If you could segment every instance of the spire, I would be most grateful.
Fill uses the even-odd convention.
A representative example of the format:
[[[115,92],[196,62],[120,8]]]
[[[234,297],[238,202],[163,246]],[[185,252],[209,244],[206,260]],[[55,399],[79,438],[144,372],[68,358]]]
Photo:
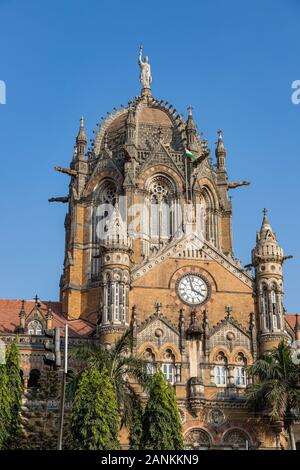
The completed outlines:
[[[271,226],[268,219],[267,211],[265,208],[263,211],[263,217],[262,224],[260,230],[257,234],[256,241],[256,245],[252,253],[253,265],[256,266],[261,263],[264,263],[269,261],[278,262],[282,264],[285,259],[284,255],[283,250],[278,243],[276,235]]]
[[[191,130],[195,130],[196,132],[196,126],[193,119],[193,115],[192,113],[193,109],[191,105],[189,105],[188,109],[187,107],[188,112],[187,127],[187,129]]]
[[[81,116],[80,121],[80,125],[78,134],[76,140],[77,144],[78,142],[82,142],[86,143],[87,141],[86,135],[85,133],[84,122],[84,118],[85,117]]]
[[[215,152],[215,154],[217,158],[217,165],[219,170],[226,170],[225,160],[226,156],[226,151],[223,140],[222,130],[220,128],[218,131],[218,137],[217,146]]]
[[[87,139],[85,132],[84,122],[84,118],[83,115],[80,119],[80,125],[77,137],[76,138],[76,149],[74,153],[74,158],[79,160],[83,160],[85,159],[85,155]]]
[[[135,136],[136,124],[135,114],[132,101],[129,101],[129,105],[127,117],[126,122],[126,143],[129,144],[133,144],[135,140]]]
[[[300,315],[296,314],[296,320],[294,330],[296,332],[300,332],[300,323],[299,316]]]
[[[194,121],[192,113],[193,109],[191,105],[187,108],[188,112],[188,117],[186,126],[187,142],[187,147],[192,150],[194,149],[196,141],[196,126]]]
[[[263,219],[260,231],[257,236],[257,241],[269,240],[270,241],[272,240],[277,241],[276,236],[269,222],[268,217],[268,212],[266,208],[264,208],[263,213]]]
[[[24,332],[25,326],[25,320],[26,316],[25,307],[25,300],[22,300],[21,302],[21,306],[19,314],[19,320],[20,318],[19,327],[19,332],[22,333]]]

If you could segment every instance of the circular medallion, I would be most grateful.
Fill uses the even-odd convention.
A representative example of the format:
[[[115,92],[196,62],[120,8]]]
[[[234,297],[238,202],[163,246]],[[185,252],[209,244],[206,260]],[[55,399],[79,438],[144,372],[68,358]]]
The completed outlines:
[[[183,302],[189,305],[199,305],[203,303],[208,299],[210,292],[210,287],[207,281],[203,277],[198,274],[193,273],[186,274],[177,281],[177,291],[178,295]]]

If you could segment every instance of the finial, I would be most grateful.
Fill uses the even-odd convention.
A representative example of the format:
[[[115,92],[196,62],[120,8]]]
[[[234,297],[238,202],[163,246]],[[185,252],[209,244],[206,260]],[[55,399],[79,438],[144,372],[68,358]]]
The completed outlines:
[[[83,128],[84,128],[84,116],[82,115],[80,119],[80,127]]]
[[[219,129],[218,132],[218,138],[217,145],[215,150],[215,154],[217,158],[217,165],[219,169],[219,170],[226,171],[225,159],[226,155],[226,151],[223,140],[223,133],[221,129]]]
[[[233,310],[231,306],[225,306],[225,308],[226,318],[230,318]]]
[[[192,115],[193,108],[190,104],[187,109],[188,111],[188,115],[192,117],[193,113]]]
[[[161,310],[162,304],[158,302],[155,304],[156,311],[156,315],[159,316],[160,316],[161,312]]]
[[[25,316],[25,302],[24,298],[21,302],[21,306],[19,314],[19,318],[24,318]]]

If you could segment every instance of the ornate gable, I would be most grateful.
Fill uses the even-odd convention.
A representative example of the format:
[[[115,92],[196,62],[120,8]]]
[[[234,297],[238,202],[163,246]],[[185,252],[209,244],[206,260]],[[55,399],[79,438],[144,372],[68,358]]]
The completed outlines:
[[[244,283],[250,287],[254,287],[254,283],[250,273],[244,271],[241,267],[238,262],[222,253],[212,245],[206,241],[203,241],[193,233],[185,235],[184,238],[176,239],[161,250],[153,257],[145,262],[146,263],[138,264],[132,271],[132,281],[141,277],[151,270],[154,267],[168,259],[172,258],[176,258],[202,260],[213,260],[220,264],[227,270]]]
[[[211,350],[217,346],[225,346],[231,351],[235,347],[241,346],[250,351],[251,349],[251,336],[249,332],[237,321],[230,315],[226,315],[228,316],[218,323],[211,329],[209,341]]]
[[[137,346],[140,347],[143,343],[150,342],[156,345],[157,348],[159,348],[165,344],[170,343],[176,345],[177,349],[179,346],[179,332],[175,325],[172,324],[160,311],[160,305],[158,304],[156,305],[157,310],[155,314],[151,316],[138,327],[137,332]]]

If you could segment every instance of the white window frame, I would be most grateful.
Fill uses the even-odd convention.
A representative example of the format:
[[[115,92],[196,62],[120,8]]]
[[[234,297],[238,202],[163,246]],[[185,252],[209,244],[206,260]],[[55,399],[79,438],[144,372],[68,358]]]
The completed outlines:
[[[221,387],[226,387],[227,383],[227,369],[225,365],[216,365],[215,368],[215,382],[216,386]]]
[[[235,385],[239,387],[246,387],[247,383],[246,371],[244,366],[236,366],[235,369],[234,374],[235,372]]]
[[[170,363],[163,363],[162,368],[163,373],[165,380],[169,380],[170,383],[173,384],[175,383],[175,366],[173,363],[169,362]]]

